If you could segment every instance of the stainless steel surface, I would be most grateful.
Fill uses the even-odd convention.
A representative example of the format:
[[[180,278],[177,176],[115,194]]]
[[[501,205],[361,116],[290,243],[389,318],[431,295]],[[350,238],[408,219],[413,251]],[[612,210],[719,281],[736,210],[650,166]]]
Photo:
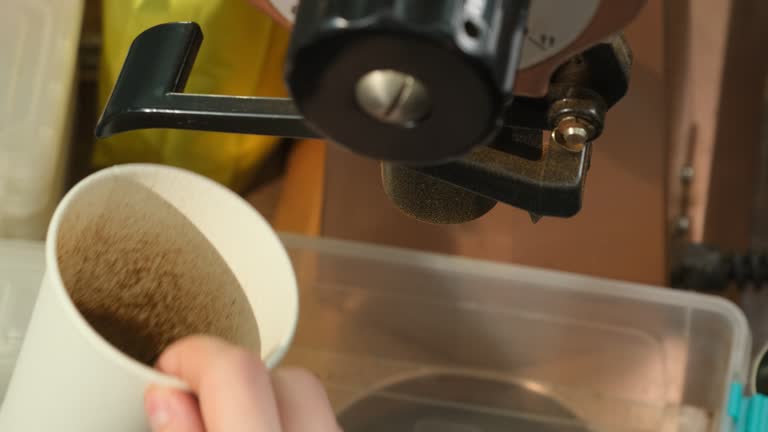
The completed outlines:
[[[431,108],[430,98],[426,88],[419,80],[411,75],[389,69],[387,70],[376,70],[369,72],[360,79],[356,86],[356,96],[359,106],[370,116],[383,122],[405,127],[413,127],[428,114]]]
[[[548,389],[533,383],[520,380],[506,380],[449,371],[434,371],[390,381],[343,408],[338,415],[340,425],[345,432],[379,432],[400,431],[433,432],[502,432],[513,431],[546,432],[574,432],[591,430],[586,423],[549,393]],[[524,406],[529,412],[519,411]]]

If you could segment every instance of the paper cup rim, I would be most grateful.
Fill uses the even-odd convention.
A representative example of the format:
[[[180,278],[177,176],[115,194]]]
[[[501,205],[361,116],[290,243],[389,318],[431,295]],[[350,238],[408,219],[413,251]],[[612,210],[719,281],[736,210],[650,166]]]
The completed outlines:
[[[246,209],[252,212],[254,217],[259,220],[262,233],[279,246],[281,259],[287,261],[286,266],[289,270],[291,287],[295,293],[292,307],[293,315],[288,333],[263,360],[266,366],[271,369],[278,363],[286,353],[294,337],[298,321],[298,291],[296,279],[290,260],[280,239],[261,214],[245,202],[241,197],[222,185],[206,177],[190,171],[174,167],[154,164],[123,164],[99,170],[83,179],[69,190],[57,206],[47,230],[45,246],[46,273],[53,283],[53,289],[63,302],[68,313],[94,348],[117,362],[121,366],[149,381],[162,385],[188,390],[187,384],[175,377],[161,372],[134,359],[114,346],[90,326],[75,305],[67,291],[61,276],[58,264],[57,248],[58,244],[58,232],[63,216],[69,208],[72,201],[82,190],[97,182],[118,172],[122,173],[156,171],[165,171],[186,176],[215,187]]]

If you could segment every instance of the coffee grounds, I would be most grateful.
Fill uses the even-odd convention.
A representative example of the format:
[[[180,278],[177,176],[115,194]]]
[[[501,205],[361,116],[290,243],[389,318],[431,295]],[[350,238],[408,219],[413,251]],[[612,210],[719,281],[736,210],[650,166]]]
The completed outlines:
[[[194,334],[209,334],[255,350],[259,349],[258,327],[249,303],[237,279],[222,256],[189,219],[159,196],[141,184],[127,182],[109,185],[120,190],[105,193],[106,204],[98,206],[110,210],[98,213],[81,210],[65,216],[58,239],[59,268],[66,288],[81,314],[99,334],[117,348],[138,361],[151,366],[166,347],[182,337]]]

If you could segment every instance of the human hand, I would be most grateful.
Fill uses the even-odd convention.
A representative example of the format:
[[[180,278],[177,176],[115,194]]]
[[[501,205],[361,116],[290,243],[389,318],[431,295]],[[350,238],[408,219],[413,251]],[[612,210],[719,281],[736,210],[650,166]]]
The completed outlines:
[[[274,371],[271,375],[257,355],[214,338],[202,336],[193,336],[179,341],[168,347],[160,357],[156,366],[162,372],[178,377],[189,385],[193,394],[179,390],[156,386],[150,387],[145,394],[145,406],[153,432],[341,432],[325,392],[319,380],[303,369],[287,368]]]

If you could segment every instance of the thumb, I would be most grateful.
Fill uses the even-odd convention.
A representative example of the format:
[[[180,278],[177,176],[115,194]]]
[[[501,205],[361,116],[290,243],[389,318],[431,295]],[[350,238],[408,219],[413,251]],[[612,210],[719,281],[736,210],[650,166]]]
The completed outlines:
[[[145,408],[153,432],[205,432],[205,430],[197,401],[194,396],[181,390],[152,386],[147,391],[145,395]]]

